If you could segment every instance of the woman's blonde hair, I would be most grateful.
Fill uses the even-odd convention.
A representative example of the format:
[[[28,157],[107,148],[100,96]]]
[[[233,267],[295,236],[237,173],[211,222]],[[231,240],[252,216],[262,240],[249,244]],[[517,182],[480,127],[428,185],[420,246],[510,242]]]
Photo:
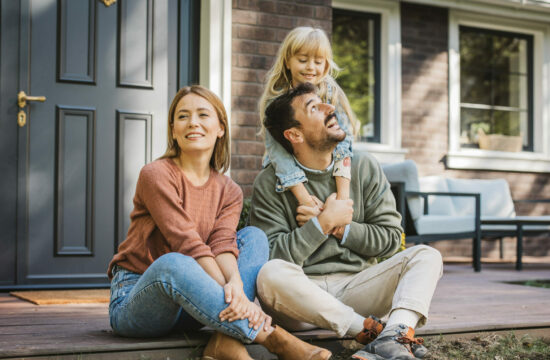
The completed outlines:
[[[292,87],[292,78],[290,70],[288,66],[290,59],[298,53],[314,54],[326,60],[325,70],[321,81],[316,85],[318,89],[318,94],[323,101],[327,101],[336,107],[341,104],[349,119],[355,135],[357,128],[357,122],[348,100],[343,91],[334,79],[337,75],[340,69],[334,61],[330,42],[326,34],[322,29],[309,27],[297,27],[288,33],[278,51],[275,62],[266,75],[266,82],[264,91],[260,100],[259,106],[261,127],[261,133],[263,134],[265,130],[263,122],[265,115],[265,110],[269,101],[287,91]],[[328,87],[332,88],[331,99],[328,98]]]
[[[181,151],[177,142],[173,137],[173,130],[174,118],[177,104],[183,97],[189,94],[195,94],[205,99],[214,107],[219,121],[224,132],[223,136],[217,139],[214,148],[212,156],[210,160],[210,166],[215,170],[219,172],[225,172],[229,169],[230,161],[230,143],[228,131],[228,120],[225,108],[218,96],[208,89],[199,85],[194,85],[181,88],[176,94],[173,99],[169,109],[168,120],[168,129],[167,148],[165,153],[159,159],[179,157]]]

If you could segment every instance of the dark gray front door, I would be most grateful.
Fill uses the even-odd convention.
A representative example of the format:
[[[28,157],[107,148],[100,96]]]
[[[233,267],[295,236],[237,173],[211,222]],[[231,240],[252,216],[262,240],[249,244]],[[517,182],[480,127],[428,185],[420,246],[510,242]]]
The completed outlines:
[[[24,0],[20,7],[20,46],[19,87],[29,95],[47,97],[45,102],[29,102],[24,110],[28,116],[26,125],[18,129],[18,193],[16,285],[107,284],[106,268],[119,242],[123,240],[128,226],[135,184],[139,170],[143,165],[162,154],[165,146],[167,108],[177,86],[178,30],[178,5],[176,1],[120,0],[108,8],[100,0]]]

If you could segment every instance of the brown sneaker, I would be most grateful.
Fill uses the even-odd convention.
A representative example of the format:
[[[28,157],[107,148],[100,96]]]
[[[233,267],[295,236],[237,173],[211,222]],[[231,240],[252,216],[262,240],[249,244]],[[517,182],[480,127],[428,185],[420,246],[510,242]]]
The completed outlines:
[[[382,331],[384,327],[382,323],[376,316],[371,315],[367,318],[365,318],[363,325],[363,330],[356,336],[355,340],[361,344],[365,345],[375,340]]]

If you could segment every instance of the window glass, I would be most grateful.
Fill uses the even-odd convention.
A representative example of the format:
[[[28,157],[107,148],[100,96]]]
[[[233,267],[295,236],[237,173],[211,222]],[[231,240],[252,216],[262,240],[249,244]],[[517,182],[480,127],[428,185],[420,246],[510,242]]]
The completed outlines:
[[[460,26],[460,78],[461,110],[461,134],[460,141],[462,147],[477,147],[488,150],[511,151],[532,150],[532,97],[531,93],[532,75],[532,37],[527,35]]]
[[[343,69],[337,78],[338,83],[345,93],[360,123],[359,134],[360,139],[369,142],[380,142],[380,110],[379,97],[380,91],[379,38],[380,16],[376,14],[338,10],[333,11],[333,22],[332,43],[335,62]]]

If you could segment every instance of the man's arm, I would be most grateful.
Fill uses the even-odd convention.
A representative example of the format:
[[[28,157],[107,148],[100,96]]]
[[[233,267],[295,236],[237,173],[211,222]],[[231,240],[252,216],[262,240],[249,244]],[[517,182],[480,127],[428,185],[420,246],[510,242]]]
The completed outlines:
[[[298,227],[294,218],[294,215],[289,206],[285,204],[285,195],[275,193],[274,188],[274,176],[264,170],[256,179],[254,185],[254,190],[251,203],[250,220],[250,225],[259,227],[266,233],[270,246],[270,258],[278,258],[302,266],[305,260],[318,249],[318,248],[329,237],[322,233],[311,220],[307,221],[302,227]]]
[[[381,169],[377,163],[371,163],[369,167],[369,172],[371,175],[363,186],[363,203],[364,219],[360,222],[353,222],[351,223],[349,232],[342,246],[346,247],[356,253],[370,257],[378,257],[391,255],[397,251],[400,245],[402,229],[400,225],[401,217],[396,209],[395,200],[391,191],[390,186]]]

